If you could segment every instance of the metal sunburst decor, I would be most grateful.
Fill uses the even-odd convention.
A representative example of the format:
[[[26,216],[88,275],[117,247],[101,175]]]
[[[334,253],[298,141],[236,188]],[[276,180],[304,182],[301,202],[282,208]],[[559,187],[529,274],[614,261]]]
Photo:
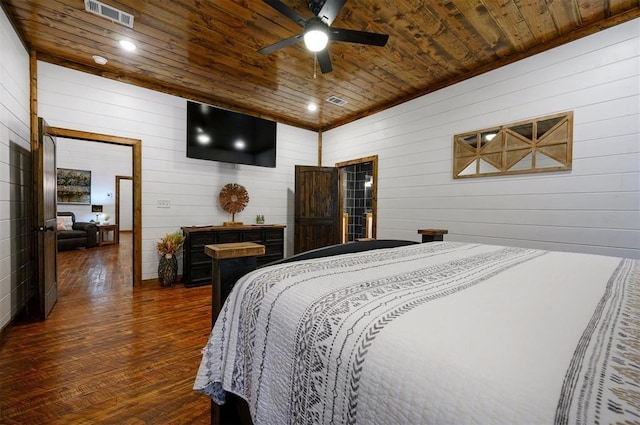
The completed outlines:
[[[235,214],[241,212],[245,208],[249,201],[249,196],[245,187],[236,183],[227,183],[222,189],[219,194],[219,201],[221,206],[224,211],[231,214],[231,222],[224,222],[224,225],[228,226],[233,225],[241,225],[244,223],[235,221]]]

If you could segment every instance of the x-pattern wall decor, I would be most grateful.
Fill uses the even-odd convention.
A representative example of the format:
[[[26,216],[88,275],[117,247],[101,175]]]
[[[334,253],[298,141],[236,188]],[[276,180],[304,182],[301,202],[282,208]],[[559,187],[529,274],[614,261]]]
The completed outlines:
[[[454,136],[454,151],[453,178],[461,178],[570,170],[572,163],[572,146],[573,112],[567,112],[521,122],[460,134]]]

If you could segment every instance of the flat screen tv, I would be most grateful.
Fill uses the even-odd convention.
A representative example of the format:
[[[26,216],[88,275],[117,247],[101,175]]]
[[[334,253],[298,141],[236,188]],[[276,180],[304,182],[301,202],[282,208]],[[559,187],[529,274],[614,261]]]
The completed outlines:
[[[187,157],[192,158],[239,164],[243,164],[267,167],[276,167],[276,122],[263,119],[195,102],[187,101]]]

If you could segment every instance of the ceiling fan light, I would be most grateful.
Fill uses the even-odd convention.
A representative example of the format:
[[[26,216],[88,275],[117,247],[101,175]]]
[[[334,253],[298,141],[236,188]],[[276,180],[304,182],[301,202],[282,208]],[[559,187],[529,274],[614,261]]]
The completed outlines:
[[[327,46],[328,40],[328,36],[325,31],[318,29],[315,29],[305,32],[304,37],[304,42],[307,48],[308,49],[313,52],[318,52],[322,50]]]
[[[327,46],[328,40],[328,28],[319,17],[313,17],[308,20],[305,26],[304,35],[304,41],[306,48],[313,52],[318,52],[322,50]]]

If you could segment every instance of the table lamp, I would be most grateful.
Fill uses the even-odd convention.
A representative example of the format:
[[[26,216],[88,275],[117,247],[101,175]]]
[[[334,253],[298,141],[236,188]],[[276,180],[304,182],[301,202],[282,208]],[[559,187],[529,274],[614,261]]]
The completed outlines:
[[[103,205],[91,205],[91,210],[93,213],[97,213],[96,216],[96,224],[100,223],[99,222],[99,216],[103,211]]]

